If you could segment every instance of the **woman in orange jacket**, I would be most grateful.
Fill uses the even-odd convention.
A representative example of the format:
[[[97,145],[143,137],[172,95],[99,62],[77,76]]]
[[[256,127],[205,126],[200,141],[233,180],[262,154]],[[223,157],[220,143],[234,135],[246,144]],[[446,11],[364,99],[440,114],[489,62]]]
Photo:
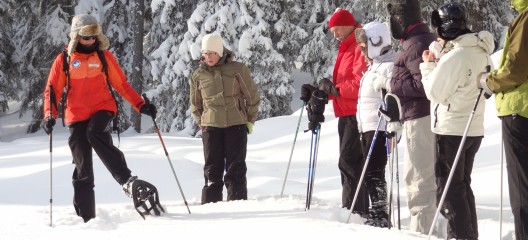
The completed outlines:
[[[57,109],[50,109],[49,100],[50,91],[49,86],[53,87],[53,92],[57,93],[56,99],[61,99],[62,88],[67,87],[67,107],[64,116],[71,135],[68,141],[76,168],[73,174],[74,198],[73,202],[77,215],[83,218],[85,223],[95,217],[94,180],[92,154],[93,149],[118,183],[123,186],[126,194],[131,198],[134,193],[132,186],[137,177],[132,175],[127,166],[123,153],[113,145],[112,138],[109,132],[105,131],[110,122],[116,117],[117,106],[107,84],[111,85],[121,96],[129,102],[136,111],[152,116],[156,116],[156,107],[151,104],[146,104],[140,96],[129,85],[123,72],[112,53],[108,51],[109,41],[102,33],[102,28],[94,17],[86,14],[73,17],[69,44],[66,48],[67,52],[67,60],[62,53],[56,59],[51,69],[45,91],[44,117],[43,126],[46,133],[50,134],[58,116]],[[64,60],[68,65],[66,72],[63,68]],[[106,71],[102,66],[107,65]],[[102,53],[100,58],[98,54]]]

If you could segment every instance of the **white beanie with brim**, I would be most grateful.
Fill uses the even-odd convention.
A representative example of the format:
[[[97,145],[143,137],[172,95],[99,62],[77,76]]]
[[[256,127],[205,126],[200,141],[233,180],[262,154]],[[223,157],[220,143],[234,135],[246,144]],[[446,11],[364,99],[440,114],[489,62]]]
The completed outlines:
[[[99,44],[99,50],[107,50],[110,46],[108,38],[102,33],[102,27],[98,23],[96,18],[88,14],[82,14],[74,17],[72,21],[71,31],[69,35],[70,37],[70,41],[68,45],[68,55],[72,55],[76,50],[77,45],[81,36],[97,36],[97,40]]]
[[[219,54],[220,57],[224,56],[223,55],[223,44],[222,39],[219,35],[213,34],[208,34],[203,37],[202,42],[202,51],[213,51]]]

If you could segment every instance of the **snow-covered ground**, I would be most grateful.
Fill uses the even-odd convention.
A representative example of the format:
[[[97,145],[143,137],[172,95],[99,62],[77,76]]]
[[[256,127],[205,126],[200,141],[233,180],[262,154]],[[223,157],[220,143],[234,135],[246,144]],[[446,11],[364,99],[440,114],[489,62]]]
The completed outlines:
[[[402,203],[402,231],[382,229],[364,226],[363,219],[354,215],[349,225],[345,223],[348,212],[340,208],[341,194],[341,184],[337,165],[338,153],[337,122],[330,103],[327,107],[326,121],[323,125],[314,191],[314,198],[311,210],[304,212],[310,140],[310,133],[301,132],[307,127],[307,119],[304,113],[283,198],[279,197],[300,111],[291,115],[263,120],[256,123],[253,134],[249,136],[247,160],[248,170],[248,201],[223,202],[214,204],[200,205],[201,189],[203,185],[203,152],[201,139],[163,133],[163,137],[192,213],[188,214],[163,150],[156,134],[137,134],[128,132],[121,135],[121,148],[133,174],[156,185],[160,193],[161,203],[168,212],[159,217],[148,216],[144,221],[134,210],[131,199],[127,198],[94,153],[94,159],[97,217],[86,224],[76,215],[72,205],[71,175],[74,167],[67,141],[69,133],[59,122],[53,136],[53,228],[49,228],[49,139],[43,131],[28,135],[22,134],[28,121],[18,119],[18,112],[1,115],[0,120],[5,134],[0,143],[0,239],[130,239],[150,238],[171,239],[227,239],[244,237],[254,239],[331,239],[342,238],[365,239],[423,239],[427,236],[408,231],[409,215],[405,200],[405,187],[400,185],[400,199]],[[486,101],[486,135],[475,161],[472,186],[476,195],[480,240],[497,239],[499,234],[500,164],[499,159],[500,123],[495,111],[493,99]],[[505,182],[503,239],[513,239],[513,221]],[[400,148],[400,160],[404,150]],[[148,117],[143,121],[148,125]],[[404,168],[401,160],[399,168]]]

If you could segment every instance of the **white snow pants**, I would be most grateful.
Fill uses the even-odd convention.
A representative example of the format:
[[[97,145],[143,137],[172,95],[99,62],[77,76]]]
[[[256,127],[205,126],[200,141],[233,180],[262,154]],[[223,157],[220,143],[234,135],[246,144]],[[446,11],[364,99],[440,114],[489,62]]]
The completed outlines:
[[[435,136],[431,129],[431,115],[416,119],[408,120],[404,123],[404,127],[406,135],[403,179],[405,183],[407,192],[407,202],[411,217],[409,230],[419,232],[424,234],[428,234],[436,211],[436,188],[434,167],[435,151]]]

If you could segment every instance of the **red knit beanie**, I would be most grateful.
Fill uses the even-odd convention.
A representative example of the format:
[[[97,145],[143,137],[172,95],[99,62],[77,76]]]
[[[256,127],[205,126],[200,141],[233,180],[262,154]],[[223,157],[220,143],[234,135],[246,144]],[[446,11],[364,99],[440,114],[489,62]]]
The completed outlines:
[[[336,12],[334,13],[329,22],[329,28],[331,28],[335,26],[355,26],[357,25],[354,17],[349,11],[342,9],[338,8]]]

